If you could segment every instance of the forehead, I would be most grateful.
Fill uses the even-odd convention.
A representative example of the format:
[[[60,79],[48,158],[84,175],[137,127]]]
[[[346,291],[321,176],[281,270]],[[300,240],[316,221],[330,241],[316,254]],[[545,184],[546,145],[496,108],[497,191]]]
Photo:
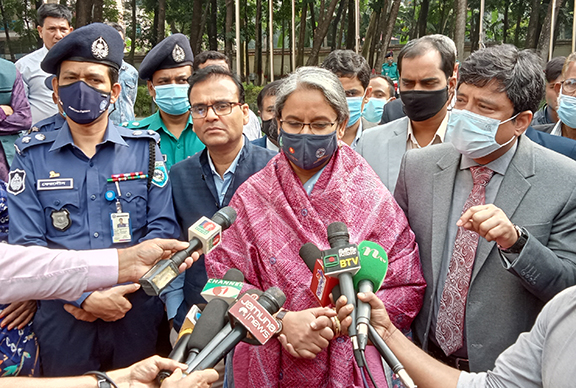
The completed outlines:
[[[225,60],[217,59],[208,59],[207,61],[199,65],[198,66],[199,69],[202,69],[209,66],[219,66],[229,70],[227,62]]]
[[[284,104],[282,111],[282,118],[292,117],[303,121],[310,120],[314,120],[315,118],[322,117],[332,120],[337,114],[330,104],[329,104],[324,95],[321,91],[313,89],[298,89],[289,95]]]
[[[564,79],[575,78],[576,78],[576,62],[572,62],[570,63],[569,63],[564,76]]]
[[[70,27],[68,22],[66,19],[62,18],[47,17],[44,19],[44,23],[43,28],[54,27],[63,27],[68,28]]]
[[[357,89],[357,90],[364,91],[364,89],[360,80],[355,76],[351,77],[341,76],[343,77],[338,77],[345,91],[346,90]]]
[[[264,109],[265,109],[271,105],[274,105],[276,101],[277,96],[273,95],[266,95],[262,100],[262,105]]]
[[[60,68],[60,75],[67,72],[78,73],[83,73],[100,74],[108,76],[108,67],[107,65],[90,62],[83,62],[66,60],[61,63]]]
[[[215,101],[223,101],[236,102],[239,97],[239,91],[235,82],[228,77],[222,76],[212,76],[205,80],[197,83],[196,82],[190,91],[190,100],[191,104],[206,103],[211,103]]]
[[[423,54],[412,58],[408,58],[404,57],[402,60],[401,69],[401,77],[409,79],[421,79],[437,77],[441,76],[446,77],[441,69],[441,63],[442,61],[440,53],[434,49],[430,49]]]
[[[177,78],[183,76],[189,77],[192,72],[190,64],[185,66],[173,67],[175,68],[162,69],[155,71],[153,75],[153,80],[164,78]]]
[[[378,89],[384,91],[389,91],[388,90],[390,86],[386,80],[382,78],[378,77],[377,77],[370,80],[370,86],[372,86],[374,90]]]

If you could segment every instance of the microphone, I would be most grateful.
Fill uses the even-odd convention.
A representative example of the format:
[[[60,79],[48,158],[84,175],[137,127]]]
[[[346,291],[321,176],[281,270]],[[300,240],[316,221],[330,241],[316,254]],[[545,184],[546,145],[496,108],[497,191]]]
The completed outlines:
[[[322,253],[317,246],[309,242],[300,247],[299,255],[311,271],[313,276],[312,277],[310,288],[312,292],[322,307],[328,306],[331,302],[329,296],[334,286],[338,284],[338,279],[334,277],[330,277],[325,275],[322,259]]]
[[[223,279],[209,279],[201,292],[201,296],[208,302],[215,298],[223,299],[230,303],[234,302],[239,295],[244,285],[244,276],[241,271],[235,268],[231,268],[227,272]]]
[[[327,250],[323,252],[323,262],[326,275],[334,277],[338,277],[341,291],[347,297],[348,303],[354,304],[354,309],[351,314],[352,323],[348,329],[349,335],[353,345],[355,358],[357,362],[358,366],[364,366],[363,361],[359,350],[357,338],[356,307],[356,297],[353,280],[352,276],[356,274],[361,268],[359,259],[357,245],[349,243],[349,235],[347,226],[341,222],[334,222],[327,226],[327,234],[331,249]]]
[[[198,359],[203,353],[207,353],[199,363],[195,365],[188,364],[187,373],[214,367],[228,352],[250,333],[262,344],[266,343],[278,330],[279,325],[272,315],[278,311],[287,299],[284,293],[278,287],[271,287],[256,300],[251,296],[246,294],[235,303],[230,309],[229,313],[234,319],[235,325],[231,332],[213,348],[210,352],[206,352],[206,348],[198,355]]]
[[[358,246],[361,269],[355,274],[353,278],[355,290],[359,292],[374,292],[380,289],[385,277],[388,267],[388,258],[386,253],[382,247],[376,243],[368,241],[362,241]],[[360,350],[365,350],[368,339],[368,325],[370,320],[371,308],[370,304],[357,299],[357,322],[358,342]]]
[[[236,218],[236,211],[231,207],[228,206],[221,209],[213,215],[212,220],[204,216],[188,229],[190,243],[189,247],[174,254],[171,258],[158,261],[139,281],[146,294],[150,296],[158,296],[162,290],[176,278],[179,274],[178,267],[194,252],[201,249],[206,254],[221,243],[221,237],[222,231],[230,227]]]
[[[228,320],[226,315],[229,305],[225,300],[216,298],[207,304],[196,324],[194,330],[190,333],[185,334],[180,338],[170,354],[168,358],[181,362],[192,359],[204,348],[211,338],[215,336],[226,324]],[[157,377],[157,381],[161,384],[163,380],[171,375],[172,371],[162,370]]]

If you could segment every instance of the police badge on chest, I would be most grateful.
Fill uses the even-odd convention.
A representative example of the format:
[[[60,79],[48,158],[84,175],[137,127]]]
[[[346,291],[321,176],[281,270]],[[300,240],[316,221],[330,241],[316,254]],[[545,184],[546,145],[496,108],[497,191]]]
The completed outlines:
[[[60,231],[66,231],[70,227],[72,223],[69,211],[64,208],[60,210],[53,210],[51,213],[52,224],[54,228]]]

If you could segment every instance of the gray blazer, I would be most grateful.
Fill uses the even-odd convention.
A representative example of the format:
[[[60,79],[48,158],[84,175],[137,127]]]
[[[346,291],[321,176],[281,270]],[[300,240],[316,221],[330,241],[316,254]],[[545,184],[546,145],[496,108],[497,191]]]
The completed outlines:
[[[356,151],[365,158],[368,163],[375,171],[385,186],[386,186],[393,194],[400,169],[401,161],[406,149],[406,143],[409,118],[405,117],[389,123],[371,128],[365,131],[356,148]]]
[[[525,227],[529,233],[528,241],[512,266],[506,271],[495,243],[480,238],[477,249],[467,302],[465,325],[471,371],[481,371],[492,369],[497,356],[516,340],[520,332],[529,331],[544,304],[560,291],[576,283],[576,162],[562,155],[541,147],[522,134],[516,152],[504,177],[494,202],[513,223]],[[396,199],[405,212],[418,243],[424,276],[428,285],[423,306],[413,325],[416,338],[426,350],[431,319],[432,303],[437,288],[456,173],[459,168],[461,156],[450,143],[405,153],[395,193]]]

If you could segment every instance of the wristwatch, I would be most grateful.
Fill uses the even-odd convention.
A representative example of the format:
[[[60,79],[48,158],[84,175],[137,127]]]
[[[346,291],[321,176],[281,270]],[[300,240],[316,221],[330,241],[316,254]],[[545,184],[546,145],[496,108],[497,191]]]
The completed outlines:
[[[283,329],[283,323],[282,321],[285,316],[289,311],[285,309],[281,308],[277,314],[276,314],[275,318],[279,326],[278,330],[275,333],[276,336],[280,335]]]
[[[517,240],[512,246],[507,249],[502,249],[500,250],[504,253],[508,253],[519,254],[522,250],[526,243],[528,239],[528,233],[524,228],[514,224],[514,228],[515,228],[518,235],[518,239]]]

